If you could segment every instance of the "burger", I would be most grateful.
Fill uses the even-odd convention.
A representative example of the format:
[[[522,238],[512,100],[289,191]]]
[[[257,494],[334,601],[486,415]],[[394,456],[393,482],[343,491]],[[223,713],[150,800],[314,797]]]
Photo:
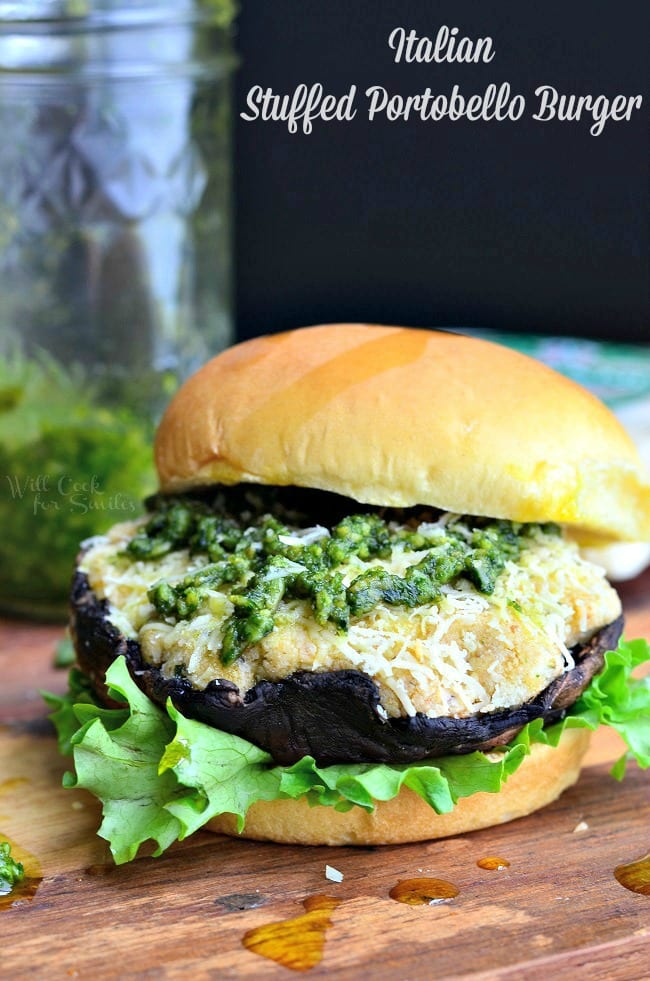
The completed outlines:
[[[154,445],[160,488],[143,515],[81,545],[71,593],[71,631],[77,659],[67,696],[48,696],[63,751],[73,753],[75,769],[63,782],[95,792],[104,805],[101,835],[109,840],[117,863],[130,860],[147,841],[156,854],[199,828],[281,843],[368,845],[438,838],[508,821],[545,806],[576,781],[591,731],[603,722],[616,727],[641,766],[650,764],[647,728],[650,688],[631,671],[650,657],[645,641],[622,642],[621,602],[601,567],[583,557],[581,548],[650,539],[650,486],[629,436],[606,407],[588,392],[545,366],[510,349],[454,333],[342,323],[302,329],[240,343],[209,362],[181,387],[163,417]]]

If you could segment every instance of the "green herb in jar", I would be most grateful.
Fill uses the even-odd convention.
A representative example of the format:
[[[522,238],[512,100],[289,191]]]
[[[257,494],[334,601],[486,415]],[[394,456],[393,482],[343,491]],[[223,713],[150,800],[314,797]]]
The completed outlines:
[[[64,619],[67,615],[71,571],[81,541],[106,530],[114,523],[133,519],[141,510],[140,500],[153,488],[154,476],[151,443],[153,425],[132,409],[99,405],[94,388],[80,368],[65,368],[43,353],[29,358],[18,354],[0,360],[0,596],[0,607],[8,612]]]

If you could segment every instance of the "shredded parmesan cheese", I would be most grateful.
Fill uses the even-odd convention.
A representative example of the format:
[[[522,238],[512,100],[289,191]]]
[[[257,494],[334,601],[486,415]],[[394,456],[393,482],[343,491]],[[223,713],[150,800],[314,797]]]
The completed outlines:
[[[166,622],[148,600],[147,590],[162,578],[174,583],[207,563],[207,557],[178,550],[156,561],[133,561],[120,554],[137,529],[137,522],[115,526],[107,535],[93,540],[81,566],[97,596],[108,600],[110,621],[126,636],[139,639],[144,658],[170,676],[181,670],[195,687],[202,689],[211,681],[224,677],[245,691],[261,680],[277,681],[298,670],[321,671],[355,669],[369,675],[379,687],[381,717],[412,716],[419,711],[433,717],[459,717],[516,706],[533,697],[574,664],[569,649],[620,615],[620,601],[600,568],[581,558],[576,545],[555,535],[542,534],[529,540],[518,561],[508,561],[492,595],[480,594],[466,579],[444,586],[440,601],[411,609],[381,604],[352,622],[346,634],[315,621],[308,600],[284,599],[277,608],[275,628],[227,668],[219,661],[224,625],[234,608],[225,588],[209,590],[197,616],[188,621]],[[380,566],[399,576],[428,553],[396,547],[390,560],[376,559],[365,562],[355,555],[340,569],[347,584],[367,568]],[[316,526],[283,536],[292,543],[306,544],[327,535],[327,529]],[[443,534],[448,515],[419,529],[426,535]]]
[[[330,881],[339,883],[342,882],[344,877],[342,872],[335,868],[329,865],[325,865],[325,877]]]

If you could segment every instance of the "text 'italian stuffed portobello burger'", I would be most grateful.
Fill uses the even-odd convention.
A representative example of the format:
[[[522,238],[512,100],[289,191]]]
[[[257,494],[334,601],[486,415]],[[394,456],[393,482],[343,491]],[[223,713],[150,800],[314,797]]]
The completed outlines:
[[[618,730],[641,767],[650,764],[650,686],[631,672],[650,657],[645,641],[622,642],[621,601],[600,567],[582,558],[580,546],[650,539],[650,485],[629,437],[606,407],[580,387],[530,358],[488,342],[445,332],[346,324],[307,328],[241,343],[209,362],[180,389],[160,423],[155,449],[161,492],[147,503],[147,514],[82,544],[73,585],[71,630],[78,658],[66,697],[49,696],[63,751],[73,752],[75,769],[64,781],[97,794],[105,808],[101,829],[118,863],[131,860],[146,841],[156,854],[200,828],[283,843],[365,845],[439,838],[511,820],[546,805],[577,779],[590,731],[605,722]],[[622,777],[625,757],[614,769]]]

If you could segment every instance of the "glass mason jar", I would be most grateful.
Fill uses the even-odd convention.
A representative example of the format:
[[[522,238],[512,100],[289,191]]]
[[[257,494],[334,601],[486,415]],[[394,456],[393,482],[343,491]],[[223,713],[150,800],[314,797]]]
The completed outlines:
[[[64,616],[72,566],[80,541],[140,512],[142,497],[155,488],[150,442],[158,416],[178,382],[231,341],[230,140],[231,0],[0,0],[0,608],[3,612],[43,617]]]

